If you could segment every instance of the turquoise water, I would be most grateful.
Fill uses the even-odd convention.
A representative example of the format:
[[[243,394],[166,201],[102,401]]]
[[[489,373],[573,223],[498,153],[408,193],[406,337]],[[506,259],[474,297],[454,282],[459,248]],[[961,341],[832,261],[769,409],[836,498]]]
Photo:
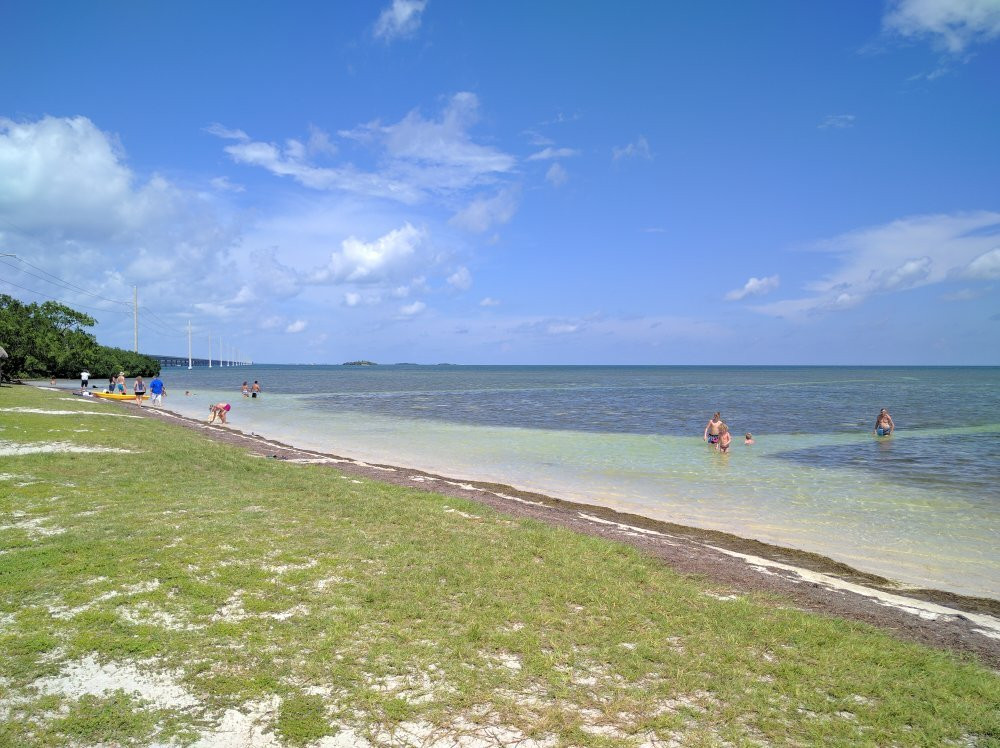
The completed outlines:
[[[905,583],[997,598],[1000,564],[996,541],[1000,520],[1000,368],[701,367],[477,367],[400,365],[369,367],[288,366],[166,370],[169,410],[205,418],[210,402],[230,401],[232,426],[298,445],[370,461],[416,467],[460,478],[495,481],[564,498],[595,503],[679,523],[715,529],[819,553]],[[730,455],[717,454],[700,439],[712,411],[720,410],[737,437]],[[898,427],[888,440],[870,434],[878,408],[888,407]],[[239,396],[242,380],[260,379],[265,391],[257,401]],[[753,430],[757,444],[744,447],[741,434]]]

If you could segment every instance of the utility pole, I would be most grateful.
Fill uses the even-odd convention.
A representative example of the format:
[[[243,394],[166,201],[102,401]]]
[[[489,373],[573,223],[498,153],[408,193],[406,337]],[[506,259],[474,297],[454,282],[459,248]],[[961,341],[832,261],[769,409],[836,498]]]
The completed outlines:
[[[134,304],[133,302],[134,310],[134,352],[138,354],[138,315],[137,292],[137,286],[134,286]]]
[[[211,333],[208,336],[208,368],[212,369],[211,339]]]

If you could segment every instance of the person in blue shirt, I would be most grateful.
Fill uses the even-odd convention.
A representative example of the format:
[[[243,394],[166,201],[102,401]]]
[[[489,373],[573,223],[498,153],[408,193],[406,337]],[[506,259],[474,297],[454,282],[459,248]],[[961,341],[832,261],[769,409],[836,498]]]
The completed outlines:
[[[149,384],[151,395],[152,393],[152,405],[157,406],[162,405],[162,398],[166,393],[164,384],[158,373]]]

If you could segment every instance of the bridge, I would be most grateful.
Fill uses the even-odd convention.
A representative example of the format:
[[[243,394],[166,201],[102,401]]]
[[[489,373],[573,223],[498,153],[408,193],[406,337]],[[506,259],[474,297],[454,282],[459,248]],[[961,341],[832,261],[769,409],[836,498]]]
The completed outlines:
[[[189,360],[187,356],[164,355],[152,354],[144,354],[159,361],[163,368],[183,367],[187,368]],[[192,357],[191,362],[192,368],[210,367],[210,360],[206,358],[196,358]],[[212,359],[211,364],[212,367],[219,367],[228,365],[235,366],[247,366],[253,362],[245,362],[226,364],[220,363],[217,359]]]

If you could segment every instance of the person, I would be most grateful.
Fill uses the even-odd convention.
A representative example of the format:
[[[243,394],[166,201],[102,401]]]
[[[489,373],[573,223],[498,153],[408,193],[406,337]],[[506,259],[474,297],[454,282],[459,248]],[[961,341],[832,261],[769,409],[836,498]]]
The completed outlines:
[[[107,391],[109,394],[116,392],[116,378],[113,373],[109,378],[109,382]]]
[[[150,382],[150,391],[152,395],[152,399],[151,402],[153,406],[158,406],[162,405],[162,398],[166,393],[164,384],[158,373]]]
[[[55,385],[57,384],[57,380],[55,376],[53,374],[50,378],[50,383],[51,385]]]
[[[250,392],[249,385],[248,381],[245,380],[242,385],[241,393],[243,397],[250,397]]]
[[[723,422],[720,427],[719,440],[716,448],[723,453],[727,453],[732,440],[732,436],[727,425]]]
[[[894,423],[886,408],[882,408],[879,413],[876,419],[874,433],[879,436],[887,436],[891,434],[894,429]]]
[[[119,394],[126,394],[125,378],[123,370],[116,379],[116,389]]]
[[[745,435],[745,440],[744,444],[748,446],[753,444],[755,443],[753,437],[752,433],[748,432]]]
[[[137,375],[133,387],[136,403],[140,407],[142,407],[142,400],[145,395],[146,386],[141,375]]]
[[[256,379],[251,388],[251,398],[257,398],[259,393],[261,392],[261,387],[258,381]]]
[[[227,423],[227,413],[230,411],[231,407],[229,403],[220,403],[222,402],[210,406],[211,417],[208,421],[208,423],[214,423],[217,416],[223,425]]]
[[[89,382],[90,374],[88,370],[84,369],[81,373],[81,389],[87,389],[89,386]]]
[[[715,412],[711,419],[707,423],[703,436],[704,440],[711,445],[717,445],[719,441],[720,428],[723,423],[719,412]]]

